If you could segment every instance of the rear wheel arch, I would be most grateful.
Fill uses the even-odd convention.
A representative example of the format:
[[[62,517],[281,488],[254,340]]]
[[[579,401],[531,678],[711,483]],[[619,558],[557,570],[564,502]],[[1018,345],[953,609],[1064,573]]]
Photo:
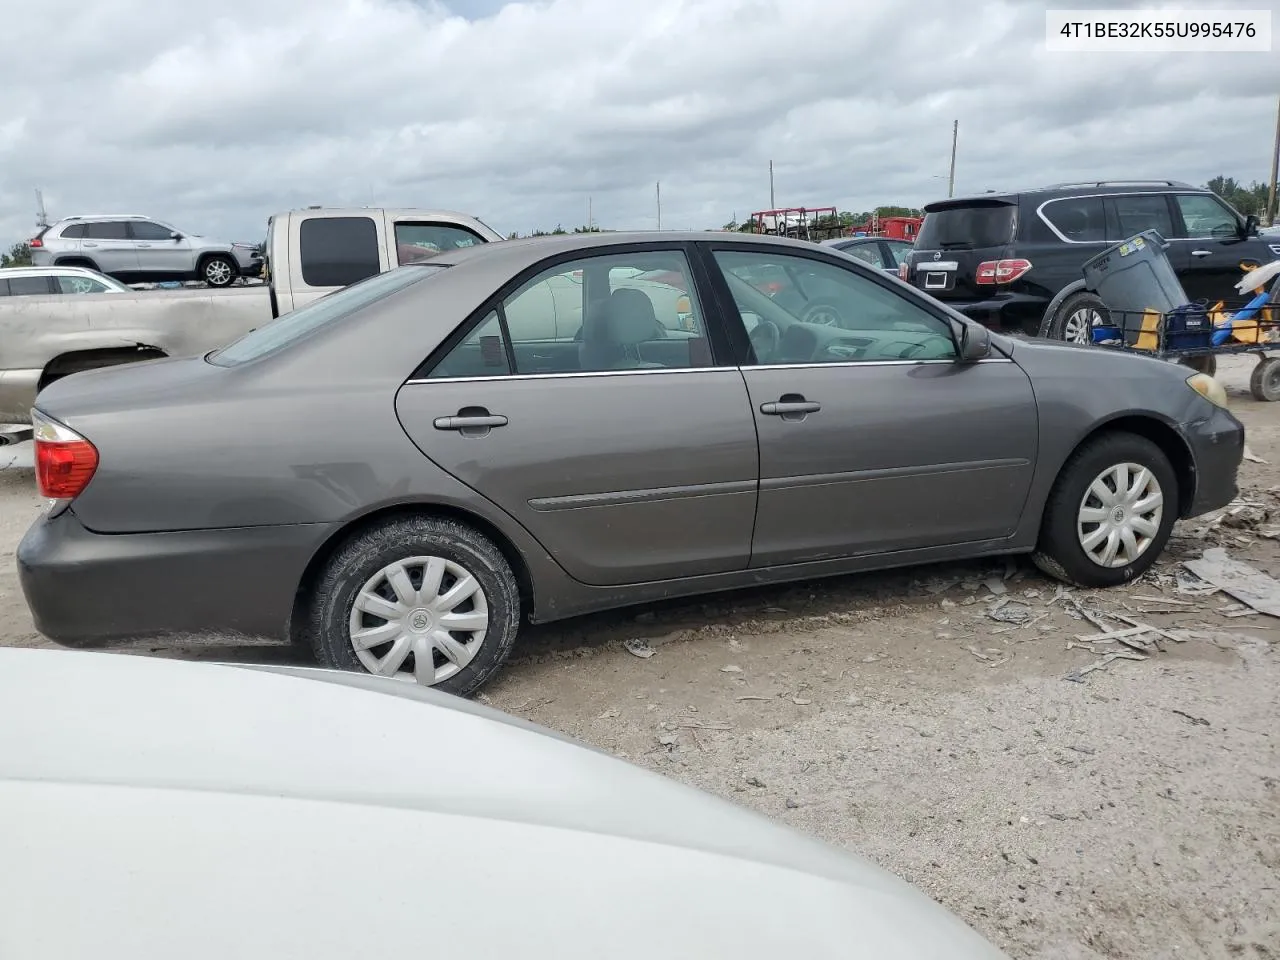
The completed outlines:
[[[122,348],[118,347],[70,351],[53,357],[45,366],[38,381],[37,391],[58,379],[82,371],[148,360],[165,358],[169,354],[155,347],[140,346],[133,348]]]
[[[288,627],[290,639],[299,646],[308,646],[308,639],[302,634],[308,622],[307,610],[316,584],[330,559],[348,541],[366,531],[390,521],[411,517],[427,517],[452,520],[470,527],[490,540],[506,560],[519,585],[522,619],[529,613],[533,606],[534,589],[528,563],[520,550],[495,524],[468,510],[450,505],[424,502],[389,505],[351,519],[325,539],[307,564],[296,588]]]
[[[93,270],[97,272],[101,272],[96,263],[90,258],[82,256],[65,256],[54,259],[53,266],[81,267]]]

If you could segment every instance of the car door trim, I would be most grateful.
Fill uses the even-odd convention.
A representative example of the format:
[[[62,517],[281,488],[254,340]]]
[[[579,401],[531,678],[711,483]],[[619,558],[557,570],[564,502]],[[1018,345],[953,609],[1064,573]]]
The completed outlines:
[[[1017,468],[1029,466],[1030,462],[1028,458],[1004,458],[999,460],[956,462],[930,465],[927,469],[915,466],[870,469],[827,474],[761,478],[759,486],[761,492],[773,490],[879,480],[900,477],[915,477],[959,473],[996,468]]]
[[[689,367],[685,368],[645,368],[597,371],[580,371],[463,377],[415,378],[405,381],[405,386],[439,383],[474,382],[505,382],[521,380],[566,379],[593,377],[608,377],[646,375],[709,373],[722,373],[736,371],[735,367]]]
[[[750,479],[703,484],[617,491],[589,494],[576,494],[553,497],[536,498],[528,501],[530,508],[539,512],[551,512],[634,503],[644,503],[678,499],[687,499],[734,494],[754,494],[757,489],[757,479]]]
[[[884,367],[891,366],[958,365],[959,361],[952,359],[942,359],[920,360],[902,359],[896,360],[845,361],[789,363],[753,365],[746,365],[742,368],[744,372],[760,370],[811,369],[822,369],[836,367],[847,368]],[[1010,357],[992,357],[976,361],[977,364],[1005,363],[1014,363]]]

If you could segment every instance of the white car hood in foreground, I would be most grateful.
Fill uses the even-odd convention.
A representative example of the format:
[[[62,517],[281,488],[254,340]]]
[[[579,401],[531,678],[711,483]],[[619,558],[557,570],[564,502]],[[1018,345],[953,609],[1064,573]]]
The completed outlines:
[[[1003,956],[933,901],[880,869],[725,802],[476,705],[397,683],[344,674],[323,680],[262,670],[104,654],[0,649],[0,958],[224,959],[229,957],[320,960],[426,955],[442,958],[656,958],[970,960]]]

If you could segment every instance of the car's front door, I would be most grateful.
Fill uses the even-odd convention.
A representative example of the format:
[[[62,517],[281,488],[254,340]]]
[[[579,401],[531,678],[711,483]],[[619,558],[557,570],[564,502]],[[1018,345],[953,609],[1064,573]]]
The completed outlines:
[[[89,221],[84,224],[85,229],[81,249],[84,256],[89,258],[100,272],[114,276],[127,278],[139,274],[139,264],[135,243],[130,234],[127,221]]]
[[[130,232],[137,251],[139,272],[145,274],[177,279],[188,276],[194,276],[196,267],[190,239],[168,226],[145,220],[129,221]]]
[[[713,245],[711,255],[724,281],[720,296],[735,307],[753,349],[743,370],[760,443],[760,488],[751,564],[756,567],[947,545],[999,541],[1013,534],[1025,504],[1037,448],[1038,418],[1030,382],[1020,367],[998,352],[979,362],[959,363],[951,325],[921,297],[899,290],[890,279],[822,255]],[[784,308],[741,281],[767,263],[783,267],[796,281],[797,292],[835,302],[844,322],[839,326],[802,322],[806,305]]]
[[[1235,286],[1243,275],[1242,264],[1249,263],[1256,267],[1280,256],[1280,246],[1274,254],[1256,238],[1245,239],[1243,224],[1232,210],[1211,194],[1174,194],[1175,205],[1180,223],[1175,223],[1174,245],[1182,248],[1182,268],[1179,279],[1190,300],[1207,300],[1211,305],[1220,300],[1230,304],[1241,297]]]
[[[397,394],[397,412],[409,435],[428,458],[499,507],[530,531],[573,578],[591,585],[618,585],[746,569],[749,558],[758,473],[756,433],[742,376],[731,360],[714,360],[707,316],[699,306],[685,246],[647,244],[609,248],[586,258],[558,259],[481,310],[456,342],[426,364]],[[555,336],[560,297],[547,297],[547,280],[580,274],[578,310],[584,321],[581,340]],[[676,278],[667,290],[657,281],[638,285],[629,271],[672,271]],[[666,312],[688,307],[689,316],[667,317]]]

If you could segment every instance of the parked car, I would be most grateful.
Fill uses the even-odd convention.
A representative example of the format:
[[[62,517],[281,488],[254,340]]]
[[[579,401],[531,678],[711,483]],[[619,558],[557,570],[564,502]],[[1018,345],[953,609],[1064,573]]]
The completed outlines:
[[[839,237],[826,240],[823,244],[846,253],[874,266],[896,274],[900,265],[913,248],[913,243],[904,240],[872,236],[865,237]]]
[[[80,266],[89,268],[127,282],[182,280],[200,280],[213,287],[228,287],[240,276],[256,276],[261,272],[262,256],[257,244],[229,243],[183,233],[169,224],[140,215],[69,216],[46,228],[29,241],[33,266]]]
[[[773,960],[785,956],[813,960],[1007,960],[1004,954],[923,892],[872,863],[757,814],[485,706],[390,680],[284,666],[249,667],[49,650],[0,649],[0,805],[8,822],[0,835],[0,921],[6,957],[219,960],[232,957],[344,960],[432,955],[455,960],[508,957],[566,960]]]
[[[339,288],[332,283],[351,277],[366,277],[370,269],[389,270],[401,263],[423,259],[435,245],[455,237],[455,249],[468,238],[490,241],[502,238],[475,218],[435,211],[332,210],[309,208],[273,216],[275,247],[270,257],[277,268],[268,285],[221,290],[131,291],[129,298],[88,296],[71,303],[56,297],[25,297],[21,304],[0,302],[0,423],[30,424],[30,409],[39,390],[58,379],[80,371],[162,357],[208,353],[278,315]],[[371,252],[365,242],[370,236],[376,240]]]
[[[86,268],[61,266],[57,267],[18,267],[0,268],[0,297],[15,296],[40,296],[131,293],[129,288],[110,277]]]
[[[1004,338],[867,264],[807,242],[741,234],[579,234],[473,246],[367,279],[265,325],[210,355],[87,372],[46,387],[33,412],[37,482],[54,505],[27,532],[16,553],[21,581],[39,632],[66,645],[87,645],[146,635],[220,633],[288,637],[313,649],[324,665],[406,679],[464,695],[480,688],[505,661],[524,618],[538,623],[658,599],[885,567],[1027,552],[1047,573],[1088,587],[1120,586],[1151,567],[1176,521],[1231,502],[1245,437],[1216,380],[1175,365],[1114,350]],[[814,323],[744,281],[768,264],[831,292],[854,329]],[[582,339],[528,336],[547,328],[521,302],[541,281],[581,272]],[[671,337],[654,299],[611,279],[622,268],[680,273],[689,296],[691,337]]]
[[[401,265],[425,260],[443,253],[504,238],[477,218],[446,210],[311,207],[276,214],[269,218],[265,245],[272,316],[282,315],[340,288]]]
[[[1241,262],[1266,263],[1280,256],[1280,241],[1259,235],[1256,217],[1244,217],[1211,191],[1175,181],[1105,181],[1059,185],[1017,193],[992,193],[929,203],[920,235],[899,276],[992,329],[1081,343],[1090,341],[1090,328],[1107,320],[1106,307],[1096,295],[1084,289],[1082,264],[1108,246],[1146,230],[1155,230],[1171,243],[1167,254],[1189,298],[1239,302],[1234,286],[1241,277]]]

